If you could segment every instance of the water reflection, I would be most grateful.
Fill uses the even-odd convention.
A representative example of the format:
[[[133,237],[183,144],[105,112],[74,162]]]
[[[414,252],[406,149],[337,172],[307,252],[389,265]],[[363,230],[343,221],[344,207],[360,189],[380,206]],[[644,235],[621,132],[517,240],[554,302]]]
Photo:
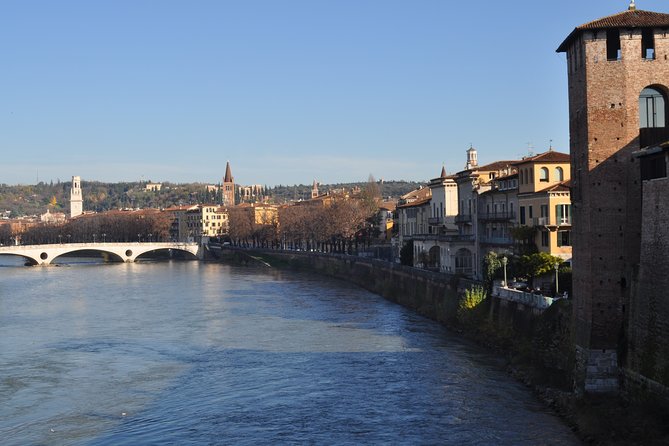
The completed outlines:
[[[269,443],[516,444],[575,444],[574,436],[521,386],[507,377],[497,361],[488,354],[451,336],[439,326],[347,283],[304,274],[191,262],[74,266],[63,268],[3,268],[0,272],[0,402],[0,434],[7,444],[265,444]]]

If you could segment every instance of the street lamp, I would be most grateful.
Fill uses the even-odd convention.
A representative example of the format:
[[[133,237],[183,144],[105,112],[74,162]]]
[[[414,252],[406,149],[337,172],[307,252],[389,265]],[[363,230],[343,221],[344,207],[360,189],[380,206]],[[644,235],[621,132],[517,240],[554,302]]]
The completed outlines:
[[[151,242],[152,242],[152,235],[154,234],[150,233],[148,235],[148,241]]]
[[[507,266],[508,260],[506,256],[505,256],[501,259],[504,270],[504,276],[503,287],[507,288]]]
[[[141,236],[138,232],[137,237],[138,235],[138,243],[142,242],[141,241]]]
[[[106,243],[106,233],[103,233],[102,235],[103,239],[103,243]]]
[[[96,234],[94,234],[92,235],[93,239],[93,242],[95,245],[96,241]]]
[[[69,233],[67,236],[68,240],[68,244],[69,244],[71,239],[71,235]]]
[[[555,269],[555,281],[556,295],[560,294],[559,293],[558,273],[559,267],[559,263],[555,263],[554,267]]]
[[[59,234],[58,236],[59,242],[59,244],[62,244],[62,235]]]

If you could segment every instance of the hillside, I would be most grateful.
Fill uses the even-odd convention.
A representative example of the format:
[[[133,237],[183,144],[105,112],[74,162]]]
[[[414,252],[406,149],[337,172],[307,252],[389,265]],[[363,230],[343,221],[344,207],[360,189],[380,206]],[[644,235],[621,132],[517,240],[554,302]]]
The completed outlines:
[[[100,212],[119,208],[164,208],[177,205],[220,202],[220,196],[214,192],[208,194],[206,184],[196,183],[179,184],[173,183],[162,183],[161,191],[146,191],[146,183],[140,182],[118,183],[106,183],[91,181],[81,181],[84,199],[84,210]],[[53,212],[68,212],[69,205],[70,182],[45,183],[41,182],[35,185],[0,185],[0,214],[12,217],[43,214],[48,208]],[[270,202],[281,204],[310,198],[312,185],[280,185],[266,188],[265,197]],[[409,191],[419,187],[421,183],[401,181],[387,181],[379,184],[382,196],[395,198]],[[366,182],[319,185],[319,192],[323,193],[332,190],[365,187]]]

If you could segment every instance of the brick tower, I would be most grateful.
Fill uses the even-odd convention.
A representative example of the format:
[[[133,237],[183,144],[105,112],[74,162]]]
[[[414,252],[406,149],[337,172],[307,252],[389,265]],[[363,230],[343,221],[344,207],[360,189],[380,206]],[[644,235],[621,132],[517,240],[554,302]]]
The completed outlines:
[[[573,330],[576,347],[575,385],[577,389],[592,392],[618,391],[619,370],[626,362],[626,316],[638,267],[641,225],[641,190],[638,160],[632,155],[642,147],[669,139],[666,122],[669,93],[669,14],[637,10],[633,1],[627,11],[590,22],[575,28],[556,51],[566,53],[568,70],[573,219]]]
[[[223,200],[223,204],[226,206],[235,206],[235,191],[234,178],[232,177],[230,165],[229,160],[226,164],[226,169],[223,184],[223,192],[222,196]]]

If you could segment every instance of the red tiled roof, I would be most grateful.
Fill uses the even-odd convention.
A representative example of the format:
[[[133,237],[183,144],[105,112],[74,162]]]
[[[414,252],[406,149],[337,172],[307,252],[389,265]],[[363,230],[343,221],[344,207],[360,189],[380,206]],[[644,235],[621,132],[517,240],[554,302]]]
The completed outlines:
[[[577,35],[586,30],[601,30],[615,28],[642,28],[669,27],[669,14],[640,10],[630,10],[598,19],[579,26],[574,29],[558,48],[556,52],[566,52],[571,42]]]
[[[562,191],[567,192],[571,191],[571,180],[567,180],[553,185],[541,190],[536,192],[542,193],[540,192],[558,192]]]
[[[570,155],[565,153],[557,152],[551,150],[531,157],[526,158],[520,161],[515,162],[514,165],[519,165],[528,163],[533,162],[541,162],[545,163],[549,162],[570,163]]]
[[[421,206],[431,201],[431,197],[427,197],[429,198],[426,198],[415,201],[401,205],[398,205],[397,208],[398,209],[414,207]]]
[[[470,170],[487,171],[498,171],[503,169],[517,162],[516,160],[505,160],[501,161],[497,161],[483,166],[479,166]]]

